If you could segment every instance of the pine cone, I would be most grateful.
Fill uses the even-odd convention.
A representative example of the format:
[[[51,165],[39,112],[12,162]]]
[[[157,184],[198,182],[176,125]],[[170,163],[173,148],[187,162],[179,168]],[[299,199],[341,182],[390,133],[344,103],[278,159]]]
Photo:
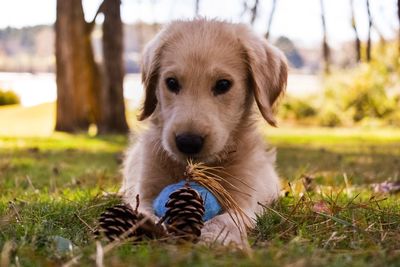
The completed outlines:
[[[167,210],[163,220],[167,226],[168,232],[185,240],[196,241],[201,234],[201,230],[204,225],[203,216],[205,211],[203,199],[199,193],[187,184],[186,185],[170,194],[169,199],[165,206],[166,206]]]
[[[133,210],[129,205],[124,204],[120,204],[113,207],[109,208],[103,213],[101,215],[99,219],[99,226],[95,234],[98,237],[103,234],[109,242],[118,239],[123,239],[136,237],[134,241],[146,239],[153,239],[161,237],[166,234],[164,228],[160,225],[154,223],[151,218],[148,217],[142,213],[137,212],[137,210]],[[140,225],[136,224],[140,223]]]

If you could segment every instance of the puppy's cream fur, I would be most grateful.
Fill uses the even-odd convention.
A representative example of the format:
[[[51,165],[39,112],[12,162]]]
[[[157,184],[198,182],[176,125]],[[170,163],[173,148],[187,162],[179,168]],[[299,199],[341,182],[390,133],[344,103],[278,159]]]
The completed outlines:
[[[211,20],[198,19],[193,21],[178,21],[170,23],[149,43],[144,52],[142,66],[142,78],[145,90],[145,99],[139,120],[149,119],[148,128],[137,137],[135,143],[128,149],[124,165],[122,190],[126,200],[134,206],[136,193],[140,195],[140,210],[154,216],[152,205],[154,199],[165,186],[179,181],[183,178],[187,157],[176,148],[175,136],[181,133],[189,132],[205,137],[204,147],[194,160],[204,162],[210,166],[222,166],[226,174],[220,174],[230,183],[239,188],[239,192],[227,183],[223,185],[251,219],[262,208],[256,202],[268,204],[278,197],[280,185],[278,177],[274,169],[275,152],[266,152],[262,139],[256,128],[254,117],[256,104],[264,119],[271,125],[276,124],[273,114],[273,105],[285,89],[287,78],[287,66],[283,55],[244,25]],[[241,245],[246,239],[226,212],[208,221],[202,231],[202,241],[212,241],[216,239],[224,243],[234,242]],[[226,94],[214,95],[212,89],[219,79],[226,79],[232,81],[232,87]],[[164,80],[169,77],[175,77],[182,87],[178,94],[168,91]],[[245,225],[251,222],[240,222]]]

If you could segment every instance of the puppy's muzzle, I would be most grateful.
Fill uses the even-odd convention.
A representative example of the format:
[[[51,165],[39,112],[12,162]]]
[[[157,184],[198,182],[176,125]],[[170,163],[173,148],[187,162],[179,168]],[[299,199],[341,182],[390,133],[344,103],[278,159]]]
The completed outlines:
[[[188,155],[192,155],[196,154],[200,152],[203,146],[204,142],[204,138],[201,136],[195,134],[187,133],[183,133],[185,134],[181,134],[177,135],[175,139],[176,145],[179,151],[183,153]]]

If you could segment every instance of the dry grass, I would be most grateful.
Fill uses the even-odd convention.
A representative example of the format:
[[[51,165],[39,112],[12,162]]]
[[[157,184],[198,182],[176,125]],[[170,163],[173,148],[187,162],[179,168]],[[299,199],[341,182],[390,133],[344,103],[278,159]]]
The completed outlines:
[[[214,195],[225,211],[227,211],[238,228],[241,234],[242,233],[247,230],[243,226],[250,224],[251,220],[235,201],[227,190],[223,187],[221,183],[228,183],[233,189],[240,190],[230,183],[220,175],[223,171],[223,169],[216,167],[209,167],[201,163],[195,163],[189,159],[188,164],[186,170],[186,174],[189,180],[196,182],[204,187],[210,191]]]

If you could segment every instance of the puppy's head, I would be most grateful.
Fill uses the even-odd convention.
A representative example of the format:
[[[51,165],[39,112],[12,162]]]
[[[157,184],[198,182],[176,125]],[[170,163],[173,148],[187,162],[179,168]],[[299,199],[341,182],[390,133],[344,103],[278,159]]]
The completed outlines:
[[[142,78],[145,90],[145,100],[139,119],[143,120],[151,116],[162,129],[162,147],[175,159],[183,161],[190,157],[209,162],[218,158],[221,153],[226,153],[235,141],[234,134],[249,115],[254,98],[262,115],[269,124],[276,125],[273,113],[273,106],[279,96],[284,90],[287,79],[287,66],[281,53],[267,44],[262,38],[257,36],[245,25],[214,21],[197,20],[172,22],[149,43],[144,52],[142,66]]]

